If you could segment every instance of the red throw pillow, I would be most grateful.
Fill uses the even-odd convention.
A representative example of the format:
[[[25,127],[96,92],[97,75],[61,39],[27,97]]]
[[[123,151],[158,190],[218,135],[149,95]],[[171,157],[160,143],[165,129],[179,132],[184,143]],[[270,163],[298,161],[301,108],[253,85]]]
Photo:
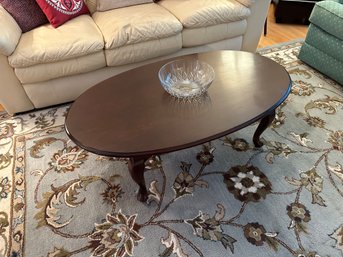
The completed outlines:
[[[51,25],[56,28],[66,22],[80,15],[89,13],[88,7],[86,5],[83,0],[36,0],[36,1],[48,19]]]
[[[48,21],[46,17],[38,5],[35,0],[0,0],[0,3],[7,12],[11,14],[11,15],[15,20],[21,29],[23,33],[31,30],[41,25],[48,23]]]

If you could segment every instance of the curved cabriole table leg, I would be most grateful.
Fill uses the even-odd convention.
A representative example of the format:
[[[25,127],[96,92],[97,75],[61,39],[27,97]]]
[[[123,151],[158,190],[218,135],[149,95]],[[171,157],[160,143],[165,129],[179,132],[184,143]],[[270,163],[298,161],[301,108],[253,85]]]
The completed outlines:
[[[145,165],[145,161],[149,158],[145,156],[143,157],[133,157],[129,158],[128,166],[130,174],[133,180],[138,184],[139,188],[137,196],[137,199],[142,202],[146,202],[148,198],[148,192],[145,183],[144,175]]]
[[[255,147],[262,147],[263,145],[263,144],[260,139],[261,134],[265,131],[268,126],[272,123],[275,117],[275,109],[261,119],[260,123],[257,128],[253,136],[253,140]]]

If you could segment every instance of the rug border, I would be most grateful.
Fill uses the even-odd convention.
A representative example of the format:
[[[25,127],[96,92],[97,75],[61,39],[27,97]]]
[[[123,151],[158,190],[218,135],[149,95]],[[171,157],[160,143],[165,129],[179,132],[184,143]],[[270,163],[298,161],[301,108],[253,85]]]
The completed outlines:
[[[300,38],[292,40],[284,42],[283,42],[260,48],[258,48],[257,47],[256,52],[260,52],[272,49],[273,48],[281,47],[286,45],[290,45],[296,43],[303,43],[305,39],[303,38]]]

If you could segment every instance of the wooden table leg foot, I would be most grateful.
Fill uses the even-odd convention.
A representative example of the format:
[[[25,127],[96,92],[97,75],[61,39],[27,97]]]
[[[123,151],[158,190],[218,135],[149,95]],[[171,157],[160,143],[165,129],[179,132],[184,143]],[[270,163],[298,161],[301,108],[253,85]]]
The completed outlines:
[[[132,179],[138,184],[139,188],[137,196],[137,199],[142,202],[146,202],[148,198],[148,192],[145,183],[144,174],[145,164],[144,166],[145,161],[149,158],[143,157],[131,157],[128,162],[128,166]]]
[[[141,202],[146,202],[148,199],[148,193],[146,187],[141,187],[141,185],[137,194],[137,200]]]
[[[260,123],[257,128],[254,134],[253,139],[253,140],[255,147],[262,147],[263,145],[262,141],[260,139],[261,134],[265,131],[268,126],[272,123],[275,117],[275,110],[272,111],[272,112],[261,119]]]

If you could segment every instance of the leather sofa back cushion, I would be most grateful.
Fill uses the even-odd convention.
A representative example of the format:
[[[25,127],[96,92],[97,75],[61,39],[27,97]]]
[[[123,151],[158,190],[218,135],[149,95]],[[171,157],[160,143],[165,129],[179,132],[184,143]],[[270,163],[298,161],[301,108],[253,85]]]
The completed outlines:
[[[48,0],[36,0],[38,4],[48,19],[51,25],[56,28],[61,25],[70,20],[80,15],[85,14],[90,14],[87,6],[84,2],[84,0],[62,0],[58,1]]]
[[[23,32],[26,32],[46,23],[49,23],[46,17],[38,5],[35,0],[0,0],[0,3],[7,12],[11,14],[11,15],[15,20]]]
[[[237,1],[244,5],[244,6],[249,7],[254,3],[255,3],[255,0],[235,0]]]
[[[150,3],[155,2],[152,0],[98,0],[97,3],[97,11],[105,11],[118,8],[130,6],[139,4]]]

